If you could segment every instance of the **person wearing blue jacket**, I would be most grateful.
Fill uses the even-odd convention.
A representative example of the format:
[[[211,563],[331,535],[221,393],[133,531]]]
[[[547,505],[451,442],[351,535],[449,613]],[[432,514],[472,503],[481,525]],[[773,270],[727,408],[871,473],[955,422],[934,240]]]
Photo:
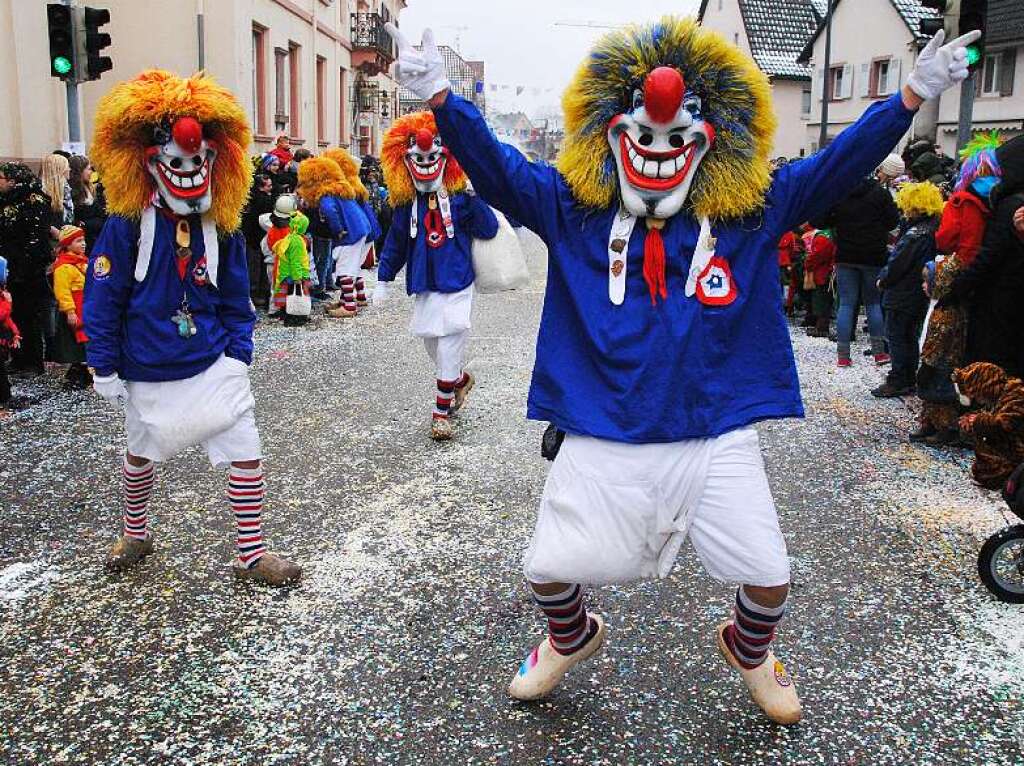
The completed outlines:
[[[549,635],[521,663],[508,689],[511,696],[524,701],[549,695],[572,667],[598,652],[605,640],[604,620],[584,607],[584,587],[667,575],[687,535],[706,569],[715,579],[738,584],[733,618],[718,625],[715,644],[769,718],[784,725],[799,721],[802,708],[792,679],[770,650],[789,590],[788,558],[753,423],[803,415],[796,367],[777,287],[777,242],[783,233],[828,209],[885,158],[909,128],[917,107],[967,77],[966,36],[945,45],[942,31],[922,50],[906,87],[865,114],[818,155],[786,165],[770,177],[768,156],[775,127],[769,84],[748,55],[691,19],[667,18],[613,32],[598,41],[565,94],[566,137],[557,168],[531,163],[495,138],[475,106],[451,91],[441,56],[429,30],[417,50],[389,23],[398,45],[399,82],[433,109],[442,140],[469,175],[477,193],[544,238],[551,256],[527,416],[553,423],[567,434],[549,475],[524,569],[536,602],[548,618]]]
[[[238,227],[252,172],[244,153],[251,140],[244,111],[231,94],[200,73],[186,81],[167,72],[152,70],[114,87],[98,106],[93,157],[99,167],[121,171],[105,173],[108,209],[112,212],[93,248],[87,270],[83,309],[87,362],[95,371],[94,386],[98,394],[124,411],[127,447],[123,463],[124,508],[123,533],[107,556],[107,569],[123,570],[136,564],[155,549],[147,513],[155,478],[155,463],[166,462],[190,446],[203,445],[213,466],[228,472],[228,498],[236,523],[236,576],[278,586],[299,580],[302,568],[268,551],[261,532],[264,489],[261,443],[254,416],[255,403],[247,371],[253,359],[253,330],[257,318],[250,297],[245,241]]]
[[[449,440],[453,434],[450,416],[462,408],[476,380],[463,366],[470,329],[475,275],[472,262],[472,239],[492,239],[498,234],[498,221],[492,209],[475,195],[466,192],[467,178],[441,141],[432,115],[426,111],[406,115],[396,121],[383,140],[382,163],[393,206],[393,217],[378,266],[378,282],[373,298],[375,304],[388,298],[388,285],[406,268],[406,293],[416,296],[410,331],[422,339],[436,367],[436,394],[431,423],[431,437],[436,441]]]

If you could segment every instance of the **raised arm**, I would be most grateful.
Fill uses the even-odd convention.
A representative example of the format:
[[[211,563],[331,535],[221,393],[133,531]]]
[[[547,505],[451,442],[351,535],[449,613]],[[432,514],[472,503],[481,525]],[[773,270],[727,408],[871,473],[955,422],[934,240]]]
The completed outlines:
[[[389,23],[386,28],[398,45],[398,78],[401,84],[428,102],[434,112],[441,136],[471,180],[477,193],[490,204],[519,221],[545,238],[554,231],[557,215],[560,183],[557,171],[551,166],[532,163],[514,148],[498,141],[474,105],[451,92],[443,62],[435,44],[431,30],[424,31],[422,52],[415,49],[395,26]]]
[[[871,106],[856,123],[845,130],[827,147],[809,158],[787,165],[778,171],[768,196],[767,223],[773,231],[780,232],[821,215],[849,193],[857,181],[874,170],[908,130],[916,111],[925,100],[939,97],[942,92],[965,79],[968,73],[966,46],[978,38],[980,32],[972,32],[943,45],[946,36],[941,30],[921,52],[906,85],[888,100]]]

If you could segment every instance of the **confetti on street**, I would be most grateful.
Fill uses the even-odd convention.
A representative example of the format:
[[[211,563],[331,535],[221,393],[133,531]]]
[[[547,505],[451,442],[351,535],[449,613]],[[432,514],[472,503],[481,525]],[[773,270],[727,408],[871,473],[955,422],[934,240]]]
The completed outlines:
[[[714,648],[713,627],[729,608],[733,588],[709,580],[688,546],[668,581],[596,590],[595,603],[610,618],[608,651],[574,671],[551,699],[531,706],[511,702],[504,693],[511,674],[543,630],[518,573],[548,466],[538,453],[543,425],[523,419],[543,284],[544,252],[535,240],[528,247],[535,282],[526,291],[478,297],[470,356],[479,382],[449,444],[428,439],[433,373],[421,344],[406,332],[412,301],[398,299],[350,321],[317,320],[302,329],[261,322],[253,378],[270,488],[264,528],[274,548],[304,564],[304,579],[296,589],[277,591],[237,583],[231,578],[232,524],[219,476],[196,449],[160,467],[151,512],[158,551],[139,567],[119,577],[103,574],[102,559],[118,531],[122,427],[114,410],[90,393],[64,394],[45,381],[21,388],[40,402],[0,422],[0,745],[1,764],[196,764],[777,764],[1024,764],[1024,611],[995,602],[976,579],[975,558],[984,538],[1007,523],[997,496],[969,483],[969,453],[908,445],[915,400],[875,400],[868,391],[882,376],[855,345],[855,367],[836,370],[834,344],[793,331],[809,418],[762,425],[762,444],[794,567],[793,596],[776,648],[799,683],[806,719],[788,731],[765,722]]]

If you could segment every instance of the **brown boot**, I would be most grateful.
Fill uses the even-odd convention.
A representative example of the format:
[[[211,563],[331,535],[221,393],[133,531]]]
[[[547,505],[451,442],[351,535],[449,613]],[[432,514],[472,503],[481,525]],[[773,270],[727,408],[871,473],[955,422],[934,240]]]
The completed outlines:
[[[336,308],[327,310],[326,312],[327,316],[334,318],[351,318],[356,316],[356,312],[348,309],[341,305]]]
[[[450,414],[454,414],[461,410],[465,404],[469,393],[475,384],[475,378],[468,372],[464,372],[465,380],[464,385],[455,389],[454,396],[450,409]]]
[[[282,586],[297,582],[301,578],[302,570],[300,566],[269,552],[263,555],[252,567],[246,568],[242,566],[237,561],[232,565],[236,578],[243,580],[253,580],[275,587]]]
[[[148,533],[145,541],[124,535],[121,536],[108,553],[105,564],[105,568],[110,571],[123,571],[135,565],[154,550],[153,533]]]
[[[453,435],[453,430],[449,418],[434,418],[432,422],[431,437],[434,441],[446,441],[451,439]]]

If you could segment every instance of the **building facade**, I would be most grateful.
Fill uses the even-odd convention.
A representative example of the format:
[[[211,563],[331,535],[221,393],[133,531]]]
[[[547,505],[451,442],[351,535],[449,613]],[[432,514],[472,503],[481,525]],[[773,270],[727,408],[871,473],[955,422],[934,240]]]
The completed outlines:
[[[813,113],[807,124],[806,144],[808,151],[816,151],[819,141],[822,97],[829,97],[828,134],[829,140],[858,118],[871,103],[895,93],[905,84],[921,47],[928,41],[920,31],[920,19],[935,16],[935,12],[920,5],[919,0],[837,0],[834,12],[831,61],[827,76],[823,68],[825,35],[821,27],[811,39],[802,56],[814,70]],[[1024,130],[1024,83],[1017,81],[1024,64],[1024,3],[1019,0],[989,0],[985,60],[975,76],[976,90],[972,123],[974,131],[998,129],[1010,138]],[[939,101],[926,103],[919,112],[911,131],[912,136],[933,138],[948,156],[955,155],[961,90],[959,86],[946,92]],[[872,20],[870,36],[862,33],[866,17]]]
[[[466,61],[452,46],[440,45],[438,49],[444,61],[447,75],[453,92],[472,102],[486,115],[485,82],[485,63],[481,61]],[[400,112],[403,115],[427,109],[427,103],[406,89],[399,89]]]
[[[395,51],[382,26],[386,20],[398,20],[407,0],[173,0],[88,0],[89,6],[109,9],[112,21],[104,29],[113,39],[107,51],[115,67],[100,80],[80,85],[81,134],[87,149],[91,139],[93,117],[98,100],[116,83],[154,66],[186,75],[203,68],[236,94],[249,113],[255,138],[252,152],[269,150],[277,134],[287,134],[294,148],[305,147],[315,153],[326,146],[343,145],[360,154],[377,154],[383,134],[396,114],[398,85],[388,74]],[[0,111],[0,157],[32,160],[42,157],[69,140],[65,84],[49,76],[46,10],[43,1],[0,0],[0,35],[10,43],[0,51],[0,61],[12,75],[0,81],[0,91],[10,108]]]
[[[773,102],[778,121],[772,156],[796,157],[805,154],[806,125],[810,117],[811,69],[797,60],[805,45],[822,18],[824,11],[824,0],[702,0],[698,13],[698,19],[702,26],[717,32],[751,56],[771,82]]]

